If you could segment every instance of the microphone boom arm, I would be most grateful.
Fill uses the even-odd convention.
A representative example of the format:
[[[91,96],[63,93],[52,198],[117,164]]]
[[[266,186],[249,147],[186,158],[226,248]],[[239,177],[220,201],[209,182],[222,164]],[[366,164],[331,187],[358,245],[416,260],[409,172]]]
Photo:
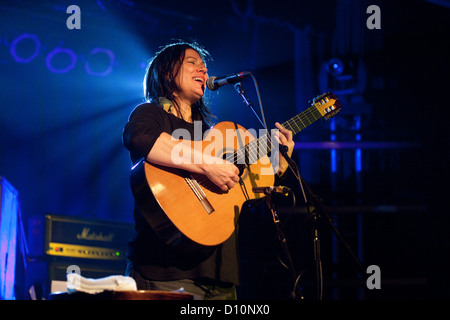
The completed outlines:
[[[245,104],[251,109],[262,126],[268,131],[269,130],[268,129],[255,110],[253,106],[253,102],[250,100],[246,94],[246,93],[240,82],[236,82],[238,83],[234,84],[234,87],[238,93],[242,98]],[[269,136],[269,132],[268,132],[268,136]]]

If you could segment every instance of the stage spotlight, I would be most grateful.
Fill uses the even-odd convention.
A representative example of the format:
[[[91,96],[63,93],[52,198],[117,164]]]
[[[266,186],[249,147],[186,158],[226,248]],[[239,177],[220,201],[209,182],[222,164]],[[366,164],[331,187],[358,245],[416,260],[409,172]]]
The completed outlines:
[[[334,57],[323,63],[320,69],[318,80],[321,91],[332,91],[336,94],[342,95],[351,94],[349,95],[360,94],[364,91],[367,74],[365,66],[362,60],[355,57],[343,56],[345,57]]]
[[[344,70],[344,66],[343,62],[339,59],[338,58],[334,58],[329,60],[326,66],[326,68],[329,74],[333,76],[337,76],[342,74]]]

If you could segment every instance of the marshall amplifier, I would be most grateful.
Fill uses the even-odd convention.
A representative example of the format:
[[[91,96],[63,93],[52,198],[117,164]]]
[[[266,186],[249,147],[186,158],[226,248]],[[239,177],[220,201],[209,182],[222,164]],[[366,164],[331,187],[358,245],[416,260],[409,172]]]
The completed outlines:
[[[64,257],[101,260],[106,261],[126,261],[127,246],[133,232],[133,225],[119,222],[104,221],[92,219],[55,215],[45,215],[45,255],[53,257]]]
[[[134,233],[133,223],[101,220],[83,217],[48,214],[31,217],[28,221],[28,247],[27,256],[30,261],[27,268],[25,288],[27,293],[32,286],[45,297],[51,292],[65,290],[66,278],[69,267],[74,266],[78,267],[82,276],[89,278],[101,278],[113,275],[123,275],[126,269],[128,244]],[[64,288],[55,289],[55,284]]]
[[[29,220],[29,244],[31,257],[35,262],[29,266],[30,271],[27,276],[28,288],[32,285],[39,288],[45,298],[50,292],[65,290],[67,272],[71,266],[76,266],[83,277],[92,278],[101,278],[113,275],[124,275],[126,269],[128,244],[134,232],[133,224],[100,220],[80,217],[49,214]]]

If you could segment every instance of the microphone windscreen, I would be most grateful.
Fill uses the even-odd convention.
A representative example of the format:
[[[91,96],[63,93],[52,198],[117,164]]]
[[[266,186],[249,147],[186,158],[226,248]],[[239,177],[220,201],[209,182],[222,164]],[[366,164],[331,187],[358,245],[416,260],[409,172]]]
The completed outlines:
[[[213,76],[211,78],[210,76],[206,82],[206,85],[209,90],[213,91],[218,89],[219,88],[214,86],[214,82],[217,77]]]

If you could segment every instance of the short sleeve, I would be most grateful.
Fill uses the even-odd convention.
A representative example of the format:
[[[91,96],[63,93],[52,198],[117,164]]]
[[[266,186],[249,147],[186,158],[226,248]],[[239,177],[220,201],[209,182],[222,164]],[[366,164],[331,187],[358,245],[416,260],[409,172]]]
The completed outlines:
[[[128,121],[125,125],[122,138],[124,146],[129,150],[133,163],[147,156],[157,139],[163,131],[164,117],[165,111],[155,103],[145,103],[137,106],[130,115]]]

